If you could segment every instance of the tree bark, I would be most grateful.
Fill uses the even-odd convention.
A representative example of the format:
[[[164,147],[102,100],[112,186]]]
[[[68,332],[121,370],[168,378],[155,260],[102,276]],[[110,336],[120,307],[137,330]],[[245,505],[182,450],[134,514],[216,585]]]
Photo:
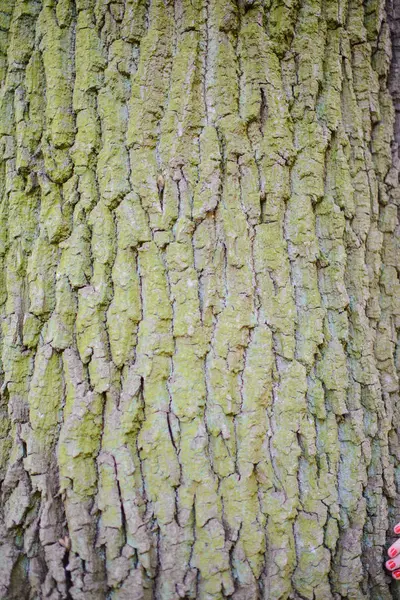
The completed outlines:
[[[0,307],[1,311],[0,416],[0,597],[5,600],[90,600],[267,599],[348,600],[400,598],[397,587],[383,567],[394,524],[400,520],[400,416],[399,393],[400,268],[399,183],[400,155],[400,0],[268,0],[0,0]]]

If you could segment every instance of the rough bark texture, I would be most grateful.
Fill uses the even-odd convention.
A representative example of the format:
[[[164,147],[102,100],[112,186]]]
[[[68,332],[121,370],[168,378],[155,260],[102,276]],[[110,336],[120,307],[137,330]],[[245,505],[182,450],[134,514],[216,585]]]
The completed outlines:
[[[10,600],[127,600],[386,599],[400,597],[382,565],[394,522],[400,521],[399,284],[400,2],[377,0],[149,0],[0,0],[0,304],[1,316],[0,481],[0,598]]]

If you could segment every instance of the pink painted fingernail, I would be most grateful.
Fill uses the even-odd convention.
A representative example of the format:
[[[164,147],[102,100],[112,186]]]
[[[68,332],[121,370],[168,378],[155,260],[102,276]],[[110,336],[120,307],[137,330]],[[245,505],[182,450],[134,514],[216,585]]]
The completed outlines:
[[[396,567],[396,563],[394,561],[390,560],[387,563],[387,567],[390,569],[394,569]]]
[[[396,534],[400,534],[400,523],[399,525],[396,525],[395,529],[394,527],[394,531]]]
[[[389,555],[392,557],[395,557],[397,554],[397,550],[393,548],[389,551]]]
[[[396,571],[395,570],[392,574],[395,579],[400,579],[400,570]]]

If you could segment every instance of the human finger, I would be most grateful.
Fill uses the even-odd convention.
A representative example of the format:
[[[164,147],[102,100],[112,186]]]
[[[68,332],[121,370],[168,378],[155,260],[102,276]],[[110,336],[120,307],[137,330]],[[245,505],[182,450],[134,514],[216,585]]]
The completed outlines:
[[[400,540],[397,540],[395,543],[390,546],[387,552],[390,558],[392,558],[392,559],[398,555],[400,551]]]
[[[386,560],[385,566],[388,570],[393,571],[400,568],[400,554],[399,554],[394,558],[392,560],[392,558],[387,561]]]
[[[400,578],[400,570],[397,570],[392,572],[392,577],[397,580],[399,580]]]

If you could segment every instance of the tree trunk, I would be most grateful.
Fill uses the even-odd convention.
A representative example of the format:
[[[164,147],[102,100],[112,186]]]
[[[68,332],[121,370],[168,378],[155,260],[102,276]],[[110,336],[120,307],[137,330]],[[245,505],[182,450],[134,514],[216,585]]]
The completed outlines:
[[[0,277],[1,336],[0,461],[0,598],[7,600],[87,600],[264,599],[351,600],[400,598],[398,588],[383,567],[394,524],[400,520],[400,407],[399,403],[400,263],[399,188],[400,98],[400,0],[307,0],[114,0],[1,0],[0,25]]]

